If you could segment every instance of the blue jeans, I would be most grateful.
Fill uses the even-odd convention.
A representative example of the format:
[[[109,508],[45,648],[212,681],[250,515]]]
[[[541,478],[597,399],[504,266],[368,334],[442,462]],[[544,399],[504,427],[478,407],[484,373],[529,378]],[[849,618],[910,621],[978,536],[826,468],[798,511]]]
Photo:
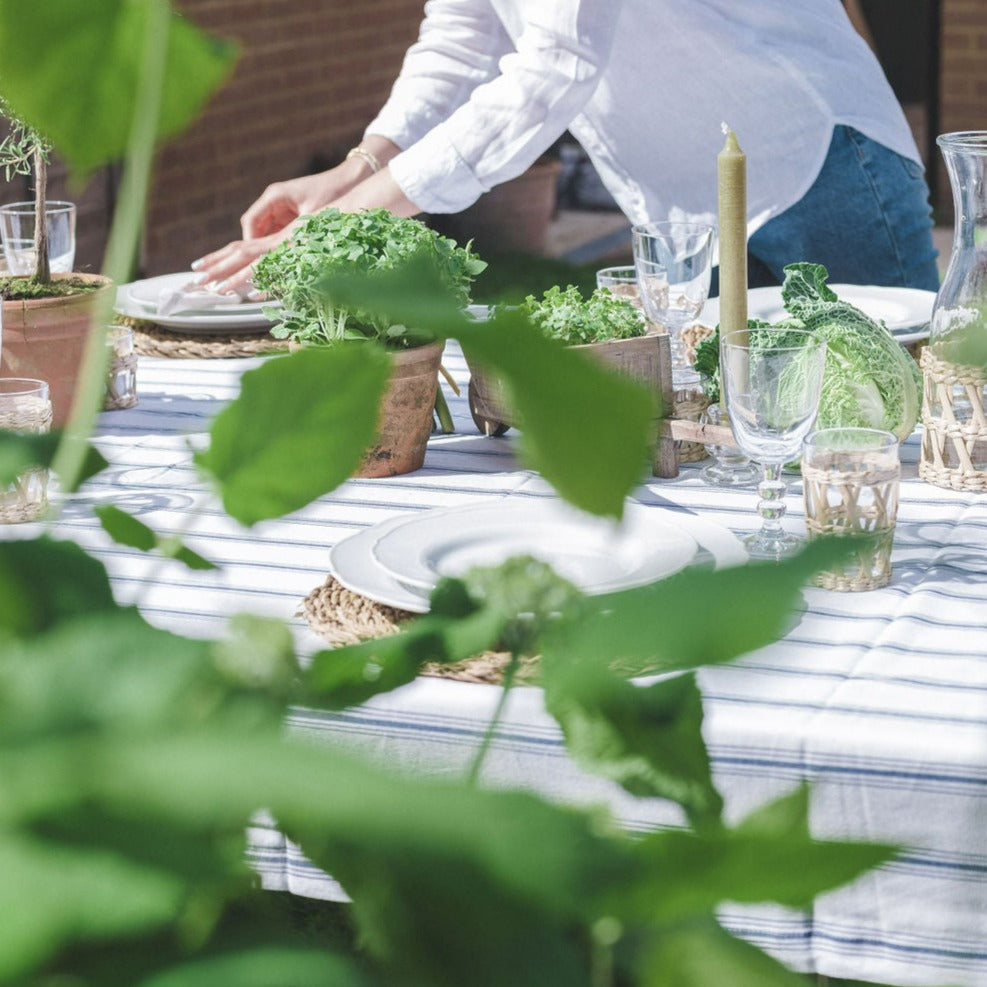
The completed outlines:
[[[814,184],[800,201],[768,222],[749,238],[748,279],[750,287],[780,284],[784,278],[783,266],[798,261],[821,263],[828,269],[830,283],[888,285],[938,290],[939,282],[927,186],[921,165],[899,155],[851,128],[840,124],[834,130],[827,158]]]

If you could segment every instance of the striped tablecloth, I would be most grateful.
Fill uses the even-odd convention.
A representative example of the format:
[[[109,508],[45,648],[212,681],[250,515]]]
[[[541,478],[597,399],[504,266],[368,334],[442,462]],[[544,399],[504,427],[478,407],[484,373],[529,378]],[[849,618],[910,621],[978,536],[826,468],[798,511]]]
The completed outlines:
[[[774,908],[723,908],[724,924],[799,970],[901,985],[987,985],[987,497],[942,491],[916,479],[917,441],[903,448],[903,482],[891,587],[858,595],[806,589],[807,612],[787,638],[733,665],[701,671],[708,745],[730,820],[807,779],[813,783],[812,824],[816,836],[893,840],[907,848],[895,861],[844,889],[824,896],[805,914]],[[405,477],[351,482],[299,513],[246,531],[227,518],[191,466],[190,448],[204,442],[208,419],[237,391],[239,375],[260,359],[195,361],[140,358],[138,407],[102,415],[97,441],[112,466],[66,505],[58,533],[77,539],[107,564],[120,602],[136,602],[153,623],[194,636],[219,636],[228,616],[240,610],[290,619],[303,653],[321,645],[296,615],[301,599],[327,576],[329,547],[349,534],[394,515],[513,493],[536,495],[545,488],[513,459],[511,437],[490,440],[477,434],[462,397],[451,401],[457,432],[432,439],[424,469]],[[465,769],[497,697],[495,687],[421,678],[406,688],[340,715],[296,710],[293,728],[424,775],[453,777]],[[606,802],[631,831],[680,821],[664,802],[629,798],[613,785],[578,771],[567,757],[555,722],[544,713],[539,689],[516,689],[487,764],[486,783],[527,788],[570,803]],[[92,517],[92,504],[113,501],[163,533],[184,531],[191,547],[223,566],[218,573],[191,573],[175,563],[155,568],[140,554],[109,543]],[[740,533],[756,525],[754,492],[709,487],[693,465],[674,480],[649,482],[635,493],[639,500],[693,510]],[[340,894],[332,880],[313,868],[271,827],[252,830],[252,858],[266,886],[316,898]],[[798,483],[790,491],[788,524],[803,527]],[[450,346],[445,365],[464,383],[467,371],[458,350]]]

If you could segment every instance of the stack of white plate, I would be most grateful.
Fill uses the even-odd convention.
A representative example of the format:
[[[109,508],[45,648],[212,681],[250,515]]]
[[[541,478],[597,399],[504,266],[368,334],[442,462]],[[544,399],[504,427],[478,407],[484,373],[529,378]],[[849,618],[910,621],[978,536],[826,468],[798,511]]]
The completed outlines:
[[[738,539],[723,527],[691,514],[629,501],[621,523],[586,514],[557,499],[508,497],[394,518],[365,529],[337,544],[329,556],[334,575],[345,587],[378,602],[411,612],[427,612],[429,595],[440,578],[460,576],[473,567],[494,566],[513,556],[531,556],[551,565],[560,574],[591,595],[648,584],[698,562],[723,566],[743,563],[747,557]]]
[[[190,334],[225,334],[262,332],[273,324],[269,314],[280,303],[221,300],[204,292],[189,291],[183,298],[182,307],[163,315],[159,309],[162,300],[191,288],[192,272],[181,272],[141,280],[119,286],[115,310],[124,316],[151,321],[156,324]]]

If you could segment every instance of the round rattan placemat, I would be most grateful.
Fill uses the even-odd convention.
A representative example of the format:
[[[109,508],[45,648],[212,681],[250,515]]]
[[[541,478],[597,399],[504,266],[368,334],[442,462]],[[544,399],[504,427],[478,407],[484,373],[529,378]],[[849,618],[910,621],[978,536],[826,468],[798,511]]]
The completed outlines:
[[[314,633],[333,646],[347,645],[392,634],[401,629],[401,625],[417,615],[378,603],[347,589],[330,574],[323,584],[312,590],[302,602],[298,615],[304,617]],[[499,685],[511,657],[508,652],[487,652],[456,663],[427,663],[420,674],[468,682]],[[515,681],[532,680],[537,666],[537,658],[522,659]]]
[[[155,323],[120,315],[115,323],[130,326],[134,329],[135,350],[141,355],[174,358],[224,358],[247,357],[288,350],[287,341],[274,339],[267,330],[258,333],[212,334],[186,334],[159,326]]]

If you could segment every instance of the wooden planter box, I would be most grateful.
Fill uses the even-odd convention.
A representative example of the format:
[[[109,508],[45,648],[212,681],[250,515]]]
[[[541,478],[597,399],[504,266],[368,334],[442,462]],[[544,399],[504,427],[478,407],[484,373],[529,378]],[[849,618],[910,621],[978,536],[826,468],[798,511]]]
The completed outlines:
[[[627,340],[618,340],[575,347],[588,353],[593,357],[644,383],[658,395],[658,416],[654,423],[654,449],[652,459],[652,473],[658,477],[674,477],[678,474],[680,442],[685,439],[702,441],[694,430],[716,428],[672,421],[673,394],[669,340],[666,334],[655,334]],[[480,432],[489,436],[500,436],[519,423],[511,409],[501,382],[467,359],[471,375],[468,392],[471,415]],[[671,425],[691,425],[687,435]],[[729,435],[729,429],[721,429]]]

